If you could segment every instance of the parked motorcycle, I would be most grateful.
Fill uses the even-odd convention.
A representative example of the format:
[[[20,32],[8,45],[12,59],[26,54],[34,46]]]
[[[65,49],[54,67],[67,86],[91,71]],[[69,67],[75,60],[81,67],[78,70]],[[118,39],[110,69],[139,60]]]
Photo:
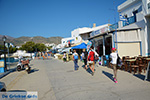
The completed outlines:
[[[31,70],[31,67],[29,65],[29,59],[27,60],[22,58],[20,59],[19,60],[19,61],[17,65],[17,71],[26,70],[28,74]]]

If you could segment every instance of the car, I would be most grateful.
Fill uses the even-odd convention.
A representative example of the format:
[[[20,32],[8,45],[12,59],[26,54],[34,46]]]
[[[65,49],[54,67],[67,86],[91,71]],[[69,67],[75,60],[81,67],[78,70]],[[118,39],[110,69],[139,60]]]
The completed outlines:
[[[4,82],[0,82],[0,92],[6,92],[6,86]]]

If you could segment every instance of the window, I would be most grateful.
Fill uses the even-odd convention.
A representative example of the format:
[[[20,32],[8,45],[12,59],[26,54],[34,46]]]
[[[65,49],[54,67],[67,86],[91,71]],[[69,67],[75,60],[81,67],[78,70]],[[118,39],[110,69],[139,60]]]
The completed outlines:
[[[148,3],[148,9],[150,9],[150,3]]]

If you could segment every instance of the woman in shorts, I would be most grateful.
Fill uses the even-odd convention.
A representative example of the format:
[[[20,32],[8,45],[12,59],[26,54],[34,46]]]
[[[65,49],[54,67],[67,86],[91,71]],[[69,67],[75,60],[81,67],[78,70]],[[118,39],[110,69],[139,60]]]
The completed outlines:
[[[110,65],[112,66],[114,74],[114,82],[117,83],[118,83],[117,78],[117,60],[118,56],[116,52],[116,49],[114,48],[112,48],[112,53],[110,55],[111,60]]]
[[[94,58],[95,54],[93,50],[94,47],[92,46],[91,45],[88,57],[89,68],[90,68],[92,72],[92,76],[94,75],[94,71],[95,67],[94,69],[95,62],[94,64]]]

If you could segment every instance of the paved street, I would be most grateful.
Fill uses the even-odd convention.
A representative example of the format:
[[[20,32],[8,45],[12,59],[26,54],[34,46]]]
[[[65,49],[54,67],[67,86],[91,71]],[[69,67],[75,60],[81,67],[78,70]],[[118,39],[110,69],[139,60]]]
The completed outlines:
[[[80,67],[78,71],[74,71],[73,65],[72,61],[65,63],[60,60],[58,60],[51,58],[52,59],[44,60],[33,60],[31,63],[32,71],[29,75],[24,71],[11,73],[0,80],[0,81],[5,82],[7,86],[7,90],[15,90],[34,91],[38,91],[39,100],[149,100],[150,96],[149,94],[150,92],[150,82],[146,81],[143,81],[144,77],[144,75],[134,75],[130,73],[123,71],[118,70],[118,82],[116,85],[112,80],[112,69],[106,67],[100,66],[95,67],[96,69],[94,76],[93,76],[82,67],[82,62],[79,61],[79,63]]]

